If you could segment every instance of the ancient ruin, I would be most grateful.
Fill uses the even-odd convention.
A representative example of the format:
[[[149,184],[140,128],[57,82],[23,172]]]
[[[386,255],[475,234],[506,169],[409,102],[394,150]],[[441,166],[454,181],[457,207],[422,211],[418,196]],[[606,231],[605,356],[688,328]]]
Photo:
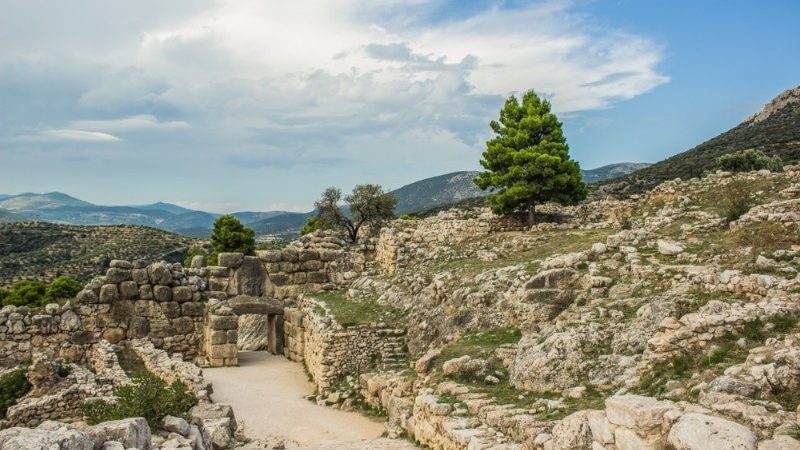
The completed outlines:
[[[798,449],[798,388],[800,384],[800,271],[800,166],[787,166],[782,173],[713,174],[701,179],[668,181],[645,195],[625,200],[599,200],[571,208],[541,209],[551,219],[528,229],[513,217],[499,218],[482,208],[444,211],[422,220],[395,220],[351,246],[330,230],[307,235],[280,250],[257,251],[255,256],[222,252],[215,266],[204,266],[198,257],[187,267],[177,264],[112,261],[105,274],[90,281],[74,300],[37,309],[7,306],[0,310],[0,355],[5,374],[24,362],[32,390],[7,409],[0,433],[0,448],[24,448],[32,442],[60,443],[62,449],[171,448],[282,448],[283,441],[248,443],[231,406],[214,403],[214,392],[201,367],[237,367],[240,349],[260,348],[303,365],[316,389],[312,401],[334,408],[381,413],[389,438],[360,444],[367,448],[500,449]],[[169,416],[157,431],[135,417],[89,426],[79,421],[86,398],[113,399],[114,388],[130,383],[123,355],[134,355],[149,371],[169,383],[178,380],[199,400],[188,420]],[[759,203],[729,225],[720,217],[712,193],[737,180],[764,185]],[[769,244],[747,240],[751,231],[774,233]]]

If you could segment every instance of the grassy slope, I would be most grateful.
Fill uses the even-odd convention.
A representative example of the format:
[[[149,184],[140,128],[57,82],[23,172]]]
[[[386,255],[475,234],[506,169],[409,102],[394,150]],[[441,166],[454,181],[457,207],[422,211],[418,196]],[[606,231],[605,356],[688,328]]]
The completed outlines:
[[[0,285],[7,285],[18,279],[31,278],[49,281],[61,274],[66,274],[84,281],[99,273],[110,259],[143,259],[150,261],[165,259],[169,261],[181,261],[186,250],[195,240],[185,236],[148,227],[129,225],[103,226],[82,226],[27,222],[29,223],[0,224]]]

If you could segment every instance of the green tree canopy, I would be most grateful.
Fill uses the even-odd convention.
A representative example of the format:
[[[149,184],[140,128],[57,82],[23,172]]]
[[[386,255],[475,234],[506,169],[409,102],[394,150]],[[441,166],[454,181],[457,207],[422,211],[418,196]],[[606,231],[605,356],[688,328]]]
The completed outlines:
[[[363,184],[355,186],[351,194],[344,198],[348,206],[349,215],[344,213],[339,204],[342,198],[342,191],[335,187],[329,187],[323,193],[321,199],[315,203],[318,220],[325,224],[329,224],[345,229],[352,242],[356,242],[361,228],[366,224],[378,224],[394,217],[394,210],[397,200],[392,193],[385,193],[380,185],[372,184]]]
[[[54,279],[46,289],[45,294],[45,301],[50,302],[57,302],[63,299],[73,299],[82,289],[82,285],[76,280],[66,275]]]
[[[226,252],[239,252],[248,255],[254,254],[255,246],[255,239],[253,230],[244,226],[238,219],[231,215],[224,215],[219,217],[215,220],[213,229],[210,240],[215,254]]]
[[[741,151],[725,154],[717,158],[717,167],[722,170],[733,172],[745,172],[766,169],[774,172],[778,172],[782,171],[783,163],[779,155],[775,155],[771,157],[759,150],[753,149],[746,149]]]
[[[490,125],[496,136],[487,142],[487,148],[480,163],[487,170],[476,177],[475,182],[481,189],[493,189],[487,199],[495,213],[505,214],[520,211],[527,211],[529,225],[533,224],[535,205],[547,202],[556,202],[563,205],[576,203],[586,198],[587,188],[583,182],[579,164],[570,158],[568,146],[562,130],[562,125],[551,111],[550,102],[539,98],[533,90],[524,93],[521,104],[513,94],[506,101],[500,113],[499,121],[491,120]]]

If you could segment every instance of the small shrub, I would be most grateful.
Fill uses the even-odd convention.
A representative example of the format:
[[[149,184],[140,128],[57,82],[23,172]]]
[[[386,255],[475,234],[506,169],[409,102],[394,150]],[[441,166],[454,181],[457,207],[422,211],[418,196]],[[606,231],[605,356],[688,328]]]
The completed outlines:
[[[774,326],[773,328],[776,332],[783,333],[787,332],[793,328],[797,324],[798,320],[798,316],[786,315],[776,315],[771,318],[770,321]]]
[[[44,301],[50,303],[57,303],[59,300],[70,299],[74,298],[82,289],[82,285],[76,280],[68,276],[60,276],[51,282],[50,284],[46,289]]]
[[[38,280],[23,280],[14,284],[4,300],[4,305],[27,306],[38,306],[42,304],[44,300],[46,292],[46,285]]]
[[[632,228],[632,224],[631,217],[626,215],[620,219],[620,229],[623,230],[629,230]]]
[[[754,194],[751,189],[743,180],[738,180],[728,183],[723,193],[724,216],[728,222],[735,221],[750,210],[755,205]]]
[[[401,214],[399,217],[399,219],[403,220],[407,220],[414,221],[419,220],[419,217],[415,216],[416,215],[405,214]]]
[[[26,377],[27,367],[22,366],[0,377],[0,418],[4,418],[8,408],[16,403],[18,399],[22,397],[30,391],[31,386]]]
[[[782,171],[783,163],[780,157],[776,155],[769,157],[761,151],[753,149],[748,149],[737,152],[730,153],[720,156],[717,160],[717,168],[723,170],[733,172],[745,172],[766,169],[774,172],[778,172]]]
[[[163,418],[168,415],[186,418],[188,411],[197,404],[197,400],[181,381],[175,381],[169,387],[163,380],[148,372],[143,372],[131,377],[131,384],[115,389],[116,403],[109,403],[102,400],[88,401],[82,405],[81,410],[89,424],[95,424],[110,420],[117,420],[129,417],[145,417],[151,429],[158,429]]]
[[[755,321],[749,322],[745,325],[743,330],[741,334],[746,340],[752,343],[755,342],[763,342],[765,339],[763,328],[764,324],[760,319],[756,319]]]

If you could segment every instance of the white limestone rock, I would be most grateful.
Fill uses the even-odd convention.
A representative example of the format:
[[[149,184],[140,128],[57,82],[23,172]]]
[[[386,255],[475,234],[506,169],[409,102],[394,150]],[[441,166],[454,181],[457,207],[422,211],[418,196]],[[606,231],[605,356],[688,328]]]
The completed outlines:
[[[660,239],[657,242],[658,252],[664,255],[677,255],[683,252],[685,250],[681,246],[675,243]]]
[[[668,443],[677,450],[756,450],[756,445],[758,438],[750,429],[734,422],[717,417],[695,413],[690,413],[682,416],[671,429],[668,435]]]
[[[663,401],[659,401],[655,398],[635,395],[618,395],[606,399],[606,412],[608,419],[612,424],[638,430],[646,430],[658,427],[662,424],[664,413],[674,408],[673,402]]]
[[[136,448],[142,450],[151,450],[151,432],[146,420],[143,418],[140,417],[136,418],[128,418],[120,420],[104,422],[96,425],[94,427],[103,431],[107,435],[108,439],[118,441],[123,444],[126,448]]]

